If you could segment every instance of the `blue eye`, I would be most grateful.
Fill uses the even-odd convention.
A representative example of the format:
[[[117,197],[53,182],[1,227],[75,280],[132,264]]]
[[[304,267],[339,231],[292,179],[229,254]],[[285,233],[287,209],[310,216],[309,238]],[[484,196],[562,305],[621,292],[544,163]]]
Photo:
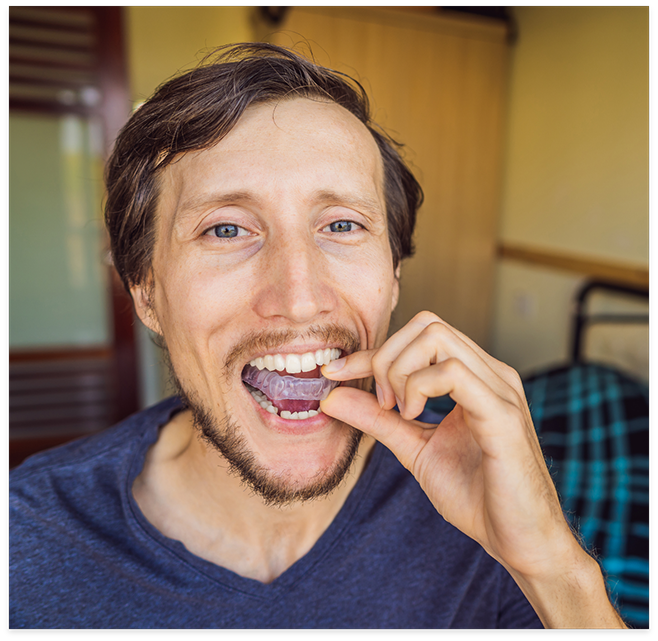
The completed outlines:
[[[245,229],[237,225],[233,224],[221,224],[210,229],[208,233],[215,236],[219,238],[234,238],[234,237],[246,235],[247,233]]]
[[[354,231],[358,226],[357,224],[350,221],[337,221],[332,223],[323,229],[323,231],[328,230],[332,232],[347,232]]]

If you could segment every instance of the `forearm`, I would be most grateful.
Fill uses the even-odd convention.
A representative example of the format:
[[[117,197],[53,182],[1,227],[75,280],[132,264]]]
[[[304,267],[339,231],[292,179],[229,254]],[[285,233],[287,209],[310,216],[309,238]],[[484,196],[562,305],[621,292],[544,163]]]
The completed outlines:
[[[560,572],[555,572],[549,577],[529,577],[512,574],[546,628],[592,629],[597,628],[623,628],[627,627],[609,600],[603,576],[597,562],[581,549],[572,562]]]

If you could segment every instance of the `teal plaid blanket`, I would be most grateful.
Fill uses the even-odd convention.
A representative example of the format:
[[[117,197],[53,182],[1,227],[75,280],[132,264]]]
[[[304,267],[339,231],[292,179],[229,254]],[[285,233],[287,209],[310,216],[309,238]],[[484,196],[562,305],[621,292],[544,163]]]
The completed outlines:
[[[611,595],[626,622],[633,627],[649,627],[649,387],[611,368],[594,364],[583,364],[554,369],[533,375],[524,381],[530,408],[546,459],[555,481],[566,515],[603,568]]]
[[[612,368],[594,364],[577,364],[537,372],[523,381],[537,433],[566,515],[572,526],[580,535],[586,548],[597,558],[603,570],[611,597],[628,626],[647,629],[649,622],[649,393],[647,386]],[[441,414],[447,413],[454,404],[448,397],[429,400],[427,408]]]

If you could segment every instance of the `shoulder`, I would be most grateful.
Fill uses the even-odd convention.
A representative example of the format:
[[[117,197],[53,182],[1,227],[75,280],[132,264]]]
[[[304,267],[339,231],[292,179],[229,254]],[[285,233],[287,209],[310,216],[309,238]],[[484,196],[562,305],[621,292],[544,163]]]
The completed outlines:
[[[33,455],[9,473],[10,510],[20,505],[36,507],[44,507],[51,502],[83,494],[87,495],[93,486],[102,486],[104,480],[119,477],[129,472],[128,468],[143,451],[144,455],[149,446],[157,437],[159,425],[163,424],[180,406],[180,400],[171,398],[131,416],[113,427],[96,434],[78,439],[64,445]]]
[[[65,444],[36,454],[31,456],[15,469],[10,472],[10,479],[18,479],[27,476],[36,471],[40,471],[49,468],[83,463],[86,459],[102,456],[107,450],[127,445],[125,439],[127,435],[158,426],[169,419],[172,414],[181,407],[180,399],[174,397],[170,397],[148,408],[133,414],[114,426],[92,435],[82,437]]]
[[[130,518],[131,505],[130,490],[134,477],[141,469],[148,448],[157,439],[159,426],[165,424],[181,404],[177,399],[169,399],[136,414],[107,430],[31,457],[10,473],[9,538],[10,619],[12,627],[52,627],[62,600],[80,600],[80,586],[92,593],[92,579],[101,584],[118,573],[127,551],[135,551]],[[112,592],[113,586],[107,583],[96,590]]]

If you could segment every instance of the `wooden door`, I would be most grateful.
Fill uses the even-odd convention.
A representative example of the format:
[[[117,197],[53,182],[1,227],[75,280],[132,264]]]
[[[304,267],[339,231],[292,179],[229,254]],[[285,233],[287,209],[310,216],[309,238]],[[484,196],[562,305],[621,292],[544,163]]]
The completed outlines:
[[[398,329],[420,310],[430,309],[486,348],[488,344],[499,200],[503,116],[507,65],[506,25],[481,18],[416,15],[397,9],[333,7],[292,7],[279,31],[265,38],[271,42],[307,52],[309,45],[317,62],[353,76],[363,84],[371,98],[376,121],[396,139],[406,145],[406,157],[425,191],[425,202],[419,215],[415,237],[416,255],[403,264],[400,303],[393,319],[392,329]]]

